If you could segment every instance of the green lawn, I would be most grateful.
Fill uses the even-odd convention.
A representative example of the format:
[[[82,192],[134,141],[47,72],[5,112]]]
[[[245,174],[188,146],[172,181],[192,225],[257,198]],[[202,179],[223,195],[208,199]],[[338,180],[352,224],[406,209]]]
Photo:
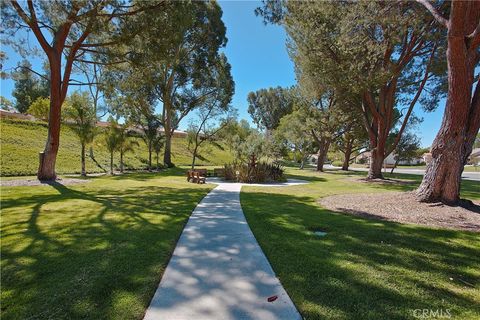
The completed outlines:
[[[132,174],[110,177],[90,178],[88,183],[69,186],[60,185],[28,187],[1,187],[1,225],[1,283],[2,319],[141,319],[156,288],[184,225],[195,206],[210,190],[212,186],[187,183],[179,170],[170,169],[159,174]]]
[[[427,166],[423,165],[400,165],[396,168],[399,169],[412,169],[425,170]],[[464,167],[464,172],[480,172],[480,167],[475,167],[471,165],[468,165]],[[356,164],[352,164],[351,167],[368,168],[368,166],[366,165]],[[386,170],[390,171],[392,169],[390,168]]]
[[[241,203],[249,224],[279,278],[301,313],[307,319],[414,319],[414,309],[442,310],[444,316],[448,310],[453,319],[480,319],[480,237],[478,233],[473,233],[439,229],[374,220],[336,213],[324,209],[316,202],[323,196],[341,193],[398,191],[412,189],[420,182],[421,176],[405,175],[394,176],[416,180],[412,185],[392,186],[370,186],[344,179],[366,173],[335,173],[317,174],[312,171],[289,170],[291,177],[311,180],[311,184],[281,188],[246,187],[242,189]],[[480,199],[478,182],[463,181],[462,196],[471,199]],[[328,232],[325,237],[314,236],[311,230],[322,230]]]
[[[47,123],[2,119],[0,129],[1,158],[0,165],[0,176],[35,175],[38,168],[38,153],[44,149],[47,133]],[[70,173],[79,173],[81,168],[80,163],[80,147],[78,139],[72,130],[64,125],[61,132],[59,153],[57,159],[57,173],[61,174]],[[214,145],[207,142],[201,146],[197,164],[220,165],[232,161],[232,156],[228,150],[221,145]],[[109,169],[110,156],[105,146],[103,134],[99,134],[92,145],[97,164],[90,158],[87,150],[86,167],[88,172],[103,172]],[[124,158],[126,169],[139,169],[146,168],[148,163],[148,153],[146,145],[142,139],[136,138],[139,144],[134,153],[127,153]],[[174,138],[172,142],[172,154],[173,162],[177,165],[187,165],[191,163],[191,154],[188,150],[186,138]],[[117,152],[114,159],[116,168],[119,168],[119,155]],[[163,150],[160,154],[160,162],[162,164]],[[153,155],[153,163],[155,166],[155,155]]]

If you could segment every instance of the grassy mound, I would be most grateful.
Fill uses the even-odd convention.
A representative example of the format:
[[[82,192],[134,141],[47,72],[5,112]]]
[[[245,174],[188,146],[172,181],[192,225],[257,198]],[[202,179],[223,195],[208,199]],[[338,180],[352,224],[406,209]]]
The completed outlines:
[[[0,139],[1,147],[1,176],[26,175],[35,175],[38,167],[38,153],[44,149],[47,133],[47,123],[2,119]],[[57,160],[57,174],[80,173],[80,147],[78,139],[72,130],[66,126],[61,127],[60,148]],[[103,172],[109,168],[109,154],[105,146],[103,134],[99,134],[92,145],[96,163],[87,155],[87,161],[86,165],[88,173]],[[200,150],[198,165],[222,165],[227,162],[232,161],[232,157],[228,150],[211,144],[205,143]],[[128,153],[125,157],[125,165],[127,169],[142,169],[147,167],[148,161],[148,151],[145,143],[138,137],[139,146],[134,153]],[[173,162],[177,165],[188,165],[191,161],[191,155],[187,147],[187,141],[183,138],[174,138],[172,145]],[[119,154],[117,153],[114,160],[117,167],[119,164]],[[163,150],[160,156],[160,163],[162,162]],[[156,163],[155,154],[151,162]]]

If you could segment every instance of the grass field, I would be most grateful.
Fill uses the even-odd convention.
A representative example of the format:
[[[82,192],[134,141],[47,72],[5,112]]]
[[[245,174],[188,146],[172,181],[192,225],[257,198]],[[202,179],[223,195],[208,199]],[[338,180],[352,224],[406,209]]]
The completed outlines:
[[[149,303],[184,225],[195,206],[211,188],[211,186],[186,183],[178,169],[170,169],[159,174],[130,174],[112,177],[90,178],[88,183],[72,186],[59,185],[30,187],[1,187],[2,214],[1,240],[1,283],[2,319],[140,319]]]
[[[47,128],[45,123],[2,119],[0,134],[1,156],[1,176],[34,175],[38,168],[38,153],[43,150],[46,140]],[[60,141],[60,148],[57,160],[57,172],[60,174],[80,172],[80,147],[78,139],[70,128],[63,126]],[[233,160],[228,150],[206,143],[200,148],[200,156],[197,160],[197,165],[207,164],[222,165]],[[103,172],[109,168],[109,154],[104,144],[104,138],[101,133],[96,138],[93,144],[94,155],[98,165],[87,155],[87,172]],[[143,140],[137,138],[139,146],[134,153],[127,153],[125,157],[125,164],[127,169],[139,169],[146,168],[148,163],[148,150]],[[183,138],[174,138],[172,148],[173,162],[177,165],[187,165],[191,163],[191,155],[187,147],[187,141]],[[119,155],[118,152],[115,156],[115,166],[119,167]],[[163,151],[160,155],[160,163],[162,163]],[[156,161],[154,154],[153,159],[154,166]]]
[[[412,185],[373,186],[346,180],[349,176],[364,175],[366,173],[329,173],[325,174],[289,169],[289,176],[312,181],[309,185],[275,188],[246,187],[242,189],[241,198],[242,207],[250,226],[277,275],[305,319],[413,319],[420,313],[415,309],[426,309],[446,315],[448,311],[452,319],[480,319],[480,239],[479,234],[373,220],[331,212],[318,205],[318,199],[327,195],[343,193],[400,191],[412,189],[420,182],[421,176],[407,175],[393,175],[417,181]],[[463,181],[462,196],[471,199],[480,199],[479,182]],[[314,229],[328,232],[324,238],[313,234]]]
[[[185,223],[195,206],[213,186],[187,183],[181,169],[170,169],[157,173],[139,173],[91,178],[84,184],[66,186],[59,184],[31,187],[1,187],[1,247],[2,319],[141,319],[156,288]],[[411,185],[372,185],[351,181],[355,177],[366,173],[328,173],[318,174],[313,171],[287,168],[289,177],[309,180],[311,184],[279,188],[243,187],[241,195],[241,204],[251,228],[279,278],[305,319],[415,319],[415,310],[426,309],[450,314],[452,319],[478,319],[480,312],[480,236],[476,233],[430,228],[368,219],[331,212],[318,205],[318,199],[331,194],[369,192],[408,191],[420,182],[421,176],[407,175],[393,175],[416,181]],[[480,199],[477,181],[462,181],[462,196],[471,199]],[[312,233],[316,230],[326,231],[327,236],[319,238]]]
[[[427,166],[423,165],[400,165],[394,170],[399,169],[410,169],[425,170]],[[477,167],[470,165],[466,165],[464,168],[464,172],[480,172],[480,167],[477,166]],[[351,164],[351,167],[364,168],[368,168],[368,166],[367,165],[355,164]],[[392,169],[390,168],[386,170],[389,171]]]

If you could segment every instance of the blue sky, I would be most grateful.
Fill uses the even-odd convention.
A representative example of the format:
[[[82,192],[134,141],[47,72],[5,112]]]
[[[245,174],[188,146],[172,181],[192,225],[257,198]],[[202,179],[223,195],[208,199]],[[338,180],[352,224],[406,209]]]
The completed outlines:
[[[232,67],[232,73],[236,85],[232,105],[238,109],[239,117],[252,121],[247,111],[248,104],[246,99],[248,92],[274,86],[290,86],[295,84],[294,66],[287,53],[285,44],[286,36],[285,32],[281,26],[264,25],[261,18],[255,16],[254,9],[262,4],[261,2],[253,1],[219,1],[220,5],[223,11],[223,20],[227,28],[228,43],[224,50]],[[424,114],[420,109],[415,112],[425,119],[417,131],[422,141],[422,146],[430,146],[440,126],[445,103],[443,99],[434,113]],[[13,84],[11,80],[1,80],[1,95],[12,100],[11,95]],[[8,48],[1,48],[6,51],[9,59],[4,66],[5,70],[15,65],[20,58]],[[36,58],[32,63],[38,68],[40,59]],[[188,118],[182,124],[183,129],[188,123]],[[32,44],[37,42],[32,40]]]

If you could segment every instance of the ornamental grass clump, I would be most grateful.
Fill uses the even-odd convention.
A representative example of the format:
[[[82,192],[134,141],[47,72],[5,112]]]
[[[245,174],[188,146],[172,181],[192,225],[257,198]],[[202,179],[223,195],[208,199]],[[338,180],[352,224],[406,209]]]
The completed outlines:
[[[257,162],[255,156],[251,156],[248,163],[241,163],[235,162],[225,165],[225,179],[229,181],[233,181],[245,183],[259,183],[278,182],[286,180],[283,174],[284,171],[280,164],[276,163],[263,162]]]

